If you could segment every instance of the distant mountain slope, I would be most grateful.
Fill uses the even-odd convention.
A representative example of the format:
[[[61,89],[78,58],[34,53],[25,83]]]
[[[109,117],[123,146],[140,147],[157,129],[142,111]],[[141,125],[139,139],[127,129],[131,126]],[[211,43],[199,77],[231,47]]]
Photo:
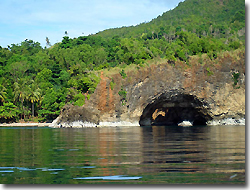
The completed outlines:
[[[145,36],[154,38],[165,34],[170,34],[175,32],[179,30],[185,30],[196,33],[198,35],[220,33],[225,33],[228,28],[233,31],[237,31],[241,29],[245,26],[245,0],[187,0],[183,2],[180,2],[178,6],[172,10],[166,12],[154,19],[148,23],[143,23],[136,26],[125,27],[105,30],[101,32],[97,33],[97,35],[108,38],[113,36],[126,37],[138,37]],[[219,37],[224,37],[220,35]]]

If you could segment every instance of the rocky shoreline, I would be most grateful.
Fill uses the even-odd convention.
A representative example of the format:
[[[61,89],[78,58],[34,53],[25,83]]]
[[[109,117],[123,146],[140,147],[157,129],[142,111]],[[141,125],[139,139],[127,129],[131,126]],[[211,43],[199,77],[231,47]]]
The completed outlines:
[[[78,128],[97,127],[126,127],[131,126],[129,127],[136,126],[140,126],[139,123],[135,122],[128,122],[124,121],[114,122],[106,122],[94,123],[83,121],[75,121],[71,122],[65,122],[59,123],[55,122],[50,124],[49,127],[56,128]],[[245,118],[240,119],[226,118],[228,119],[218,120],[214,120],[207,122],[208,127],[209,126],[212,126],[227,125],[227,126],[234,125],[244,126],[245,124]],[[192,125],[179,125],[179,127],[192,127]]]
[[[135,122],[128,122],[124,121],[114,122],[107,122],[93,123],[84,121],[74,121],[72,122],[65,122],[59,123],[55,122],[51,123],[12,123],[8,124],[6,123],[0,124],[0,127],[42,127],[61,128],[78,128],[97,127],[118,127],[123,126],[121,127],[132,126],[140,126],[139,123]],[[245,118],[238,119],[228,118],[227,119],[219,120],[214,120],[207,122],[207,125],[209,126],[228,125],[226,126],[234,125],[238,125],[240,126],[245,125]],[[187,125],[190,126],[191,128],[191,125]],[[181,126],[183,125],[178,125]]]
[[[229,118],[225,118],[227,119],[218,120],[214,120],[207,122],[207,125],[216,125],[214,126],[219,125],[245,125],[245,118],[237,119]]]

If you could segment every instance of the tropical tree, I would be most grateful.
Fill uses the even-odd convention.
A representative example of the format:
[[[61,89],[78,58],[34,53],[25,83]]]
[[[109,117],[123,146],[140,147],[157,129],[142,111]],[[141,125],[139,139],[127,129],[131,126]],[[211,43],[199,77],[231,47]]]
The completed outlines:
[[[15,105],[11,102],[4,102],[2,106],[0,106],[0,121],[2,122],[6,122],[7,120],[7,122],[11,120],[14,121],[19,113],[19,111]]]
[[[32,79],[31,83],[28,88],[28,93],[27,97],[26,97],[29,102],[31,102],[32,106],[32,117],[34,117],[35,109],[35,103],[38,102],[41,104],[42,96],[42,92],[40,88],[38,88],[38,86]]]
[[[51,45],[50,41],[48,37],[46,37],[46,45],[47,47],[51,46]]]
[[[47,121],[52,121],[60,114],[61,108],[65,105],[66,99],[68,93],[66,88],[61,88],[57,89],[55,88],[51,88],[47,90],[43,98],[43,99],[40,111],[39,109],[38,112],[40,117],[44,117]]]
[[[25,118],[25,111],[24,104],[24,100],[26,100],[28,96],[27,85],[27,80],[26,80],[23,78],[19,80],[20,81],[14,83],[14,100],[16,103],[21,102],[21,107],[23,111],[23,118]]]
[[[0,104],[1,104],[5,101],[7,93],[6,92],[6,88],[2,85],[0,83]]]

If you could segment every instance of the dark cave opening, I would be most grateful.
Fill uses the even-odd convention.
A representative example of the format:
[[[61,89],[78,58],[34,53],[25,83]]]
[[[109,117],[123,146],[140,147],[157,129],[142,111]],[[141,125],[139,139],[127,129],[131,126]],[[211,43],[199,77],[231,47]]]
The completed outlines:
[[[180,123],[184,121],[188,121],[193,125],[206,125],[206,122],[211,118],[206,114],[207,110],[205,108],[204,103],[199,100],[194,96],[190,95],[181,94],[173,96],[162,95],[152,103],[147,105],[144,110],[140,119],[139,123],[141,126],[158,125],[167,125],[176,126]]]

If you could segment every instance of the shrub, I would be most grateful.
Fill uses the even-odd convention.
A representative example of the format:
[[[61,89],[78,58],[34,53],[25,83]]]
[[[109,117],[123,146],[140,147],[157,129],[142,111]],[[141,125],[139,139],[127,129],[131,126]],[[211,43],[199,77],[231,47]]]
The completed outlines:
[[[18,114],[20,114],[20,112],[14,104],[10,102],[6,103],[4,101],[3,106],[0,106],[0,120],[5,122],[6,121],[15,121],[17,118]]]
[[[122,105],[125,105],[125,102],[127,102],[126,95],[127,93],[123,88],[122,86],[121,89],[118,93],[121,97]]]
[[[213,71],[212,72],[208,66],[206,69],[208,77],[209,76],[210,76],[214,74]]]
[[[123,68],[120,72],[120,74],[124,80],[127,76],[125,72],[124,71],[124,70]]]
[[[238,83],[239,78],[240,74],[239,72],[235,73],[237,72],[233,72],[232,75],[233,83],[234,81],[233,86],[235,87]]]
[[[113,90],[115,85],[113,77],[112,80],[110,83],[111,90]]]
[[[74,102],[75,101],[74,105],[81,106],[83,106],[85,102],[85,96],[81,93],[77,94],[74,98]]]

